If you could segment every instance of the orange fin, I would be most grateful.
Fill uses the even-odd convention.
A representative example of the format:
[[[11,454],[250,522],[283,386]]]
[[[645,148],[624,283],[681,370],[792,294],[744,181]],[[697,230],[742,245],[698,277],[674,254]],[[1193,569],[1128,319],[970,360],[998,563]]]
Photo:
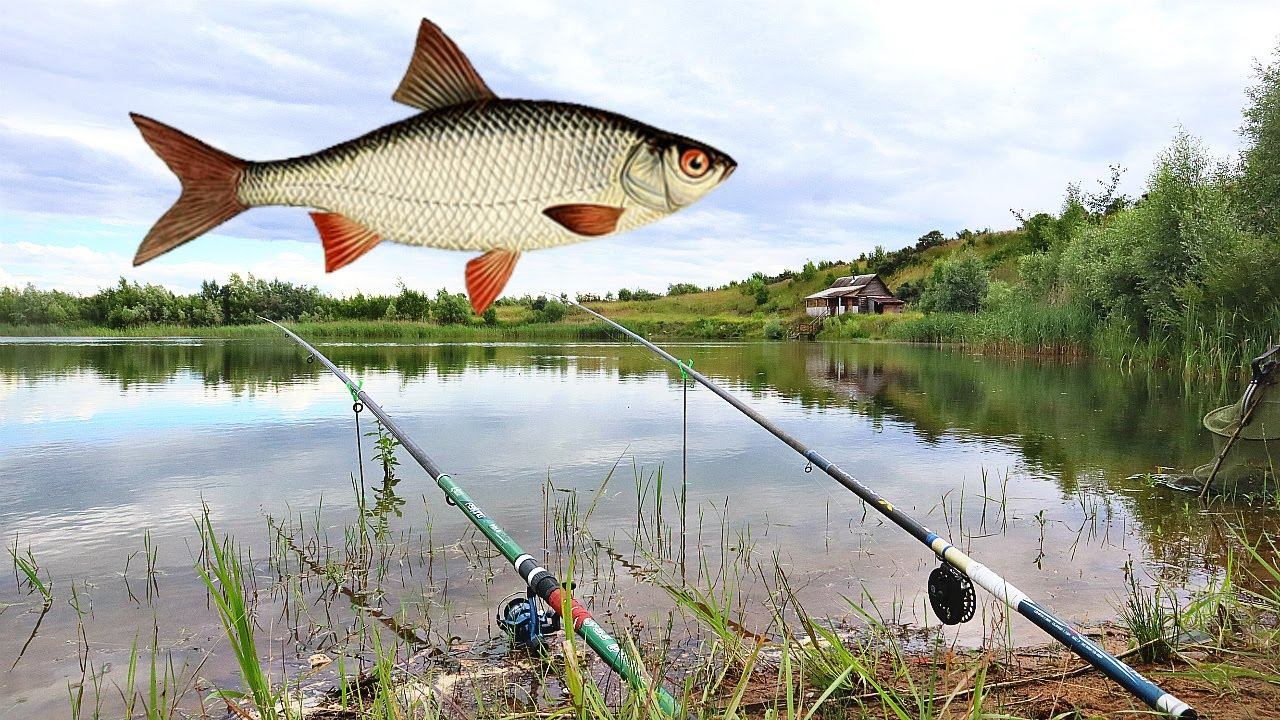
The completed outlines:
[[[569,204],[549,207],[542,212],[573,233],[590,237],[602,236],[613,232],[616,228],[618,220],[624,211],[624,208],[603,205],[583,204]]]
[[[462,51],[433,23],[423,18],[418,34],[414,53],[405,75],[393,96],[393,100],[422,110],[431,110],[463,103],[496,98]]]
[[[380,242],[382,238],[358,223],[338,213],[312,212],[311,216],[321,237],[325,255],[325,271],[332,272],[341,268],[363,255]]]
[[[212,147],[176,129],[142,115],[131,113],[131,117],[147,143],[178,177],[182,186],[181,196],[149,231],[140,245],[133,261],[134,266],[140,265],[210,230],[247,209],[237,198],[238,187],[247,162]]]
[[[498,297],[510,277],[521,253],[504,250],[492,250],[477,258],[473,259],[467,263],[465,277],[468,294],[474,311],[480,315]]]

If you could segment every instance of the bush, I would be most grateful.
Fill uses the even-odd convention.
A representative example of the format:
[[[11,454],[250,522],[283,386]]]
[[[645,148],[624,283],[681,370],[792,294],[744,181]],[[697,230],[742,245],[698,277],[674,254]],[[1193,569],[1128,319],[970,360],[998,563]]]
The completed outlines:
[[[482,316],[483,322],[489,326],[494,326],[498,323],[496,308],[491,305],[483,312]]]
[[[919,307],[926,312],[978,312],[989,290],[989,281],[987,271],[977,254],[967,251],[949,259],[940,260],[934,264],[932,272],[919,300]]]
[[[555,300],[549,300],[545,297],[537,297],[530,306],[533,313],[532,322],[547,323],[553,323],[558,322],[564,318],[568,312],[568,306]]]
[[[798,277],[802,281],[810,281],[817,277],[818,267],[811,261],[806,261]]]
[[[757,306],[764,305],[769,300],[769,290],[762,273],[754,273],[746,282],[742,283],[738,286],[740,292],[745,296],[754,298],[755,302]]]
[[[1206,279],[1206,261],[1219,249],[1239,244],[1242,229],[1231,207],[1221,172],[1196,140],[1182,133],[1162,155],[1149,182],[1145,199],[1132,209],[1117,214],[1104,224],[1082,227],[1063,251],[1059,277],[1073,299],[1086,303],[1102,315],[1115,314],[1145,338],[1154,326],[1167,330],[1181,321],[1185,307],[1177,292],[1188,286],[1201,287]]]
[[[697,293],[701,292],[701,288],[695,284],[689,283],[676,283],[668,286],[667,296],[677,296]]]
[[[1057,218],[1047,213],[1038,213],[1030,218],[1024,223],[1023,227],[1027,241],[1030,247],[1037,250],[1046,250],[1052,246],[1058,238],[1057,227]]]
[[[468,322],[471,314],[471,306],[465,295],[459,294],[453,294],[442,288],[438,291],[437,296],[432,308],[432,314],[436,322],[443,325],[458,324],[464,324]]]
[[[1059,255],[1045,251],[1039,251],[1027,254],[1018,259],[1019,272],[1023,285],[1031,296],[1037,298],[1045,298],[1051,293],[1057,284]]]
[[[1242,170],[1237,192],[1245,220],[1251,228],[1263,233],[1273,234],[1280,229],[1280,156],[1280,63],[1273,62],[1267,65],[1258,64],[1255,69],[1257,82],[1247,90],[1248,105],[1245,109],[1242,131],[1248,146],[1242,154]]]
[[[763,327],[764,337],[769,340],[781,340],[786,338],[786,328],[783,322],[779,318],[771,317],[765,323]]]

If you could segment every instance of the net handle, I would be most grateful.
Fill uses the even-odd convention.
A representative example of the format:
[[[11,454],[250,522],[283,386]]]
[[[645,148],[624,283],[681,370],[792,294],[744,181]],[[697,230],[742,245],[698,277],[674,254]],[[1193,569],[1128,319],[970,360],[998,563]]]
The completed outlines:
[[[1258,382],[1271,373],[1276,367],[1280,363],[1280,359],[1271,359],[1280,352],[1280,344],[1274,346],[1251,362],[1252,378],[1253,382]]]

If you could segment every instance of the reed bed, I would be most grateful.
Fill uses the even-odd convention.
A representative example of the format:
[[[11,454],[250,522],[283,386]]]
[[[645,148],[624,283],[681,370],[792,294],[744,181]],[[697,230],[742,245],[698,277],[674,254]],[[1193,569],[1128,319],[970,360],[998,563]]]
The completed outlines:
[[[208,652],[233,656],[238,675],[213,685],[162,647],[158,630],[135,642],[121,683],[94,666],[84,625],[78,632],[83,674],[67,687],[71,717],[218,717],[287,719],[534,718],[656,719],[653,698],[624,689],[572,634],[557,636],[544,659],[512,652],[501,635],[461,640],[450,585],[460,577],[482,588],[513,588],[518,582],[484,539],[471,532],[439,542],[430,517],[413,527],[391,521],[396,515],[397,447],[374,426],[365,457],[383,476],[362,486],[353,474],[351,502],[322,502],[308,512],[266,518],[268,550],[256,560],[245,545],[217,532],[209,508],[195,519],[200,540],[193,563],[225,638]],[[992,602],[982,606],[982,642],[962,647],[935,626],[906,623],[899,601],[882,608],[867,594],[845,599],[846,612],[829,618],[810,615],[789,577],[789,562],[767,552],[752,526],[734,522],[730,502],[681,507],[681,485],[633,464],[631,491],[606,492],[617,466],[587,495],[546,482],[543,497],[543,561],[619,636],[632,659],[667,686],[697,720],[757,717],[784,720],[827,718],[1052,718],[1095,713],[1090,697],[1123,716],[1133,709],[1056,648],[1019,649],[1013,642],[1008,614]],[[1099,630],[1117,652],[1155,666],[1147,671],[1212,692],[1271,686],[1280,699],[1280,563],[1280,549],[1268,533],[1249,538],[1237,530],[1238,557],[1201,590],[1187,591],[1157,578],[1131,584],[1114,602],[1119,625]],[[1037,522],[1042,532],[1063,531],[1040,514],[1010,514],[1009,478],[983,475],[980,492],[948,494],[938,505],[947,533],[958,542],[1007,530],[1015,522]],[[1081,491],[1076,543],[1111,532],[1107,513]],[[627,612],[626,592],[641,585],[661,587],[671,604],[646,618]],[[1052,692],[1066,675],[1096,690],[1055,709],[1033,699]],[[634,505],[634,525],[595,527],[591,513],[609,501]],[[47,588],[53,583],[16,544],[10,553],[19,574],[28,566]],[[159,549],[144,535],[142,572],[150,575]],[[81,591],[70,582],[67,601],[81,613]]]

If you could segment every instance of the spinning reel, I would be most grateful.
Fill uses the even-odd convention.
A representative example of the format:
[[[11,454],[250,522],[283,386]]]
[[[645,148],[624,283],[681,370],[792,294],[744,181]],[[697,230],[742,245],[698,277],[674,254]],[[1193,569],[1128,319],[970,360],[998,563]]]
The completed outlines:
[[[562,627],[560,617],[552,611],[543,609],[539,600],[533,589],[529,588],[524,594],[513,594],[500,605],[496,618],[497,625],[506,633],[517,646],[526,651],[540,654],[546,651],[545,636],[560,631]]]
[[[963,623],[972,619],[976,608],[976,599],[972,583],[968,577],[950,565],[945,563],[932,570],[928,579],[928,596],[931,607],[936,615],[943,624],[952,625]]]

